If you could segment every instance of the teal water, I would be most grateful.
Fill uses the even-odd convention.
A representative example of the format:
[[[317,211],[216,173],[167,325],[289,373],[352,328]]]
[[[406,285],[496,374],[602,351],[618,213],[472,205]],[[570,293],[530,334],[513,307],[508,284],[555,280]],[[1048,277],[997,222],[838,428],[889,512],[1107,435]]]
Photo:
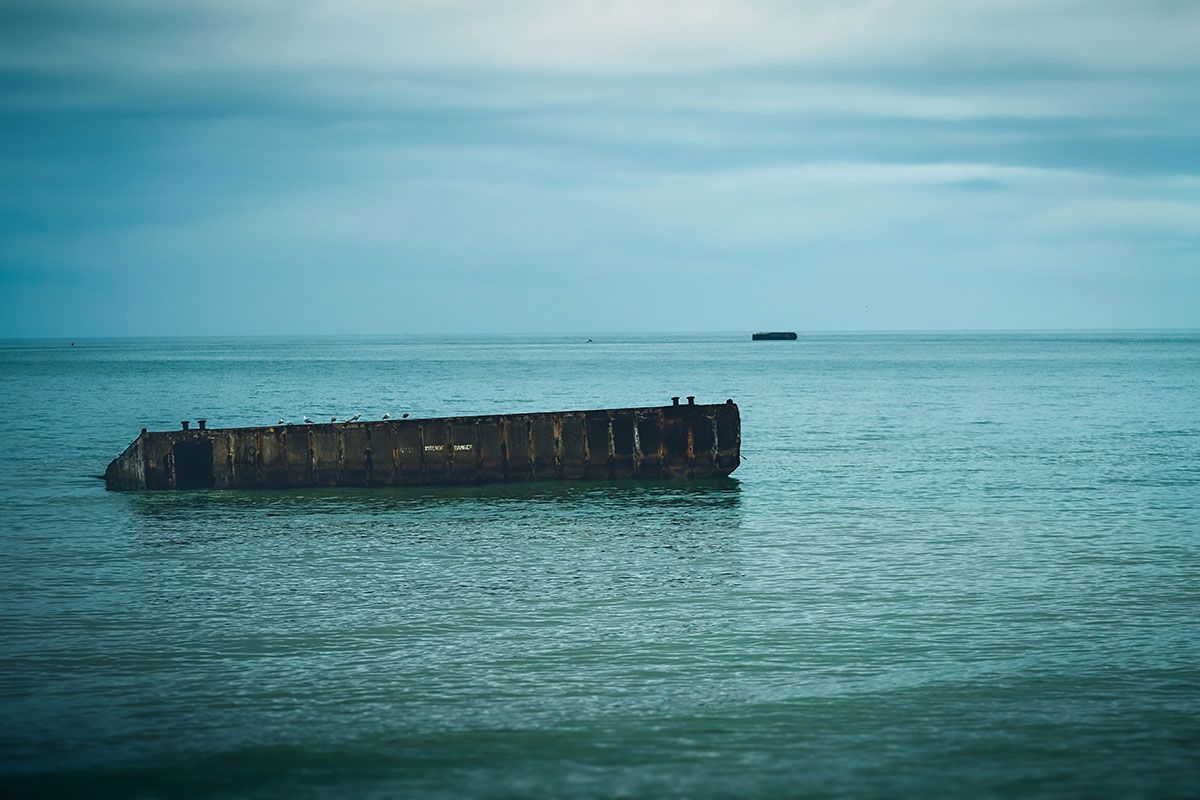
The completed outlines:
[[[1200,334],[803,335],[798,342],[751,343],[748,336],[489,338],[441,337],[0,342],[0,783],[9,793],[136,797],[239,796],[1116,796],[1191,796],[1200,772]],[[688,393],[707,403],[735,397],[742,409],[745,462],[729,482],[517,485],[444,489],[148,494],[108,494],[94,477],[138,432],[204,416],[216,427],[355,413],[434,415],[658,404]]]

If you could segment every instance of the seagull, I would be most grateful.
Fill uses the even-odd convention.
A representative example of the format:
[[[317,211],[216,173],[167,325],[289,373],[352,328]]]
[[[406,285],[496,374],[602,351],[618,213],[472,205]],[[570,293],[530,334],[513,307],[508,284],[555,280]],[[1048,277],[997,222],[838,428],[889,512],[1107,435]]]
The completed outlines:
[[[277,423],[279,425],[284,425],[286,424],[285,420],[282,416]]]
[[[347,420],[345,420],[346,423],[350,423],[355,422],[359,420],[361,416],[361,414],[356,414],[351,418]]]
[[[303,420],[305,424],[314,424],[312,420],[307,416],[303,416]]]
[[[408,414],[407,412],[402,414],[402,418],[408,418],[409,416],[409,412]]]
[[[330,422],[333,423],[334,423],[337,421],[337,417],[335,416],[331,416]]]
[[[384,413],[381,419],[384,421],[388,421],[390,418],[390,414],[388,413]]]

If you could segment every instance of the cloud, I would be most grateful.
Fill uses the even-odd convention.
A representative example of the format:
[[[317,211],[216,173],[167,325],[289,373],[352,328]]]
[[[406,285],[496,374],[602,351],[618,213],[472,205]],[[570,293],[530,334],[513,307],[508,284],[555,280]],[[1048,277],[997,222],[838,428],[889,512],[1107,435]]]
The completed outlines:
[[[1191,202],[1150,198],[1105,198],[1074,201],[1049,211],[1038,219],[1040,225],[1055,231],[1084,232],[1112,237],[1138,234],[1156,237],[1176,237],[1194,240],[1200,246],[1200,191]]]
[[[319,68],[391,71],[399,69],[487,69],[616,74],[705,71],[789,65],[936,64],[947,59],[971,65],[1029,62],[1091,68],[1175,69],[1200,65],[1195,42],[1200,12],[1193,3],[1109,0],[978,0],[969,4],[948,0],[913,0],[903,3],[874,0],[662,0],[651,4],[634,0],[434,0],[398,3],[378,0],[220,0],[195,6],[142,0],[110,0],[104,4],[43,0],[8,3],[7,24],[41,30],[53,45],[74,44],[73,49],[57,48],[57,57],[118,69],[134,65],[164,70]],[[7,53],[8,63],[49,63],[32,42]]]
[[[119,0],[99,4],[69,0],[10,0],[0,12],[0,91],[12,111],[90,110],[196,116],[311,115],[376,118],[422,110],[527,113],[545,130],[584,125],[616,127],[633,117],[686,116],[697,142],[709,137],[720,116],[773,119],[854,118],[935,122],[1085,120],[1194,136],[1200,121],[1177,110],[1200,102],[1200,6],[1191,3],[1060,0],[1056,2],[919,0],[913,2],[738,0],[645,3],[626,0],[519,0],[503,3],[462,0],[432,2],[228,0],[198,4]]]
[[[1104,274],[1112,293],[1062,324],[1154,324],[1154,317],[1200,324],[1195,250],[1200,140],[1200,8],[1195,3],[1052,0],[792,2],[761,0],[673,2],[294,2],[247,0],[184,4],[135,0],[84,2],[9,0],[0,10],[0,286],[0,317],[21,332],[91,323],[102,332],[121,332],[123,316],[98,300],[99,288],[148,301],[204,281],[245,287],[206,323],[215,331],[286,330],[318,285],[330,298],[329,329],[352,330],[368,317],[387,330],[390,303],[409,290],[426,298],[405,325],[448,330],[442,298],[471,309],[472,324],[512,330],[514,317],[494,308],[531,307],[520,319],[535,327],[689,327],[690,308],[728,299],[728,325],[751,325],[762,308],[784,316],[805,297],[804,318],[824,327],[1048,326],[1086,276]],[[856,297],[865,292],[898,300],[887,318],[865,318]],[[676,297],[669,310],[629,299],[630,284],[647,297]],[[1143,306],[1117,314],[1136,280]],[[753,276],[732,293],[711,288],[738,275]]]

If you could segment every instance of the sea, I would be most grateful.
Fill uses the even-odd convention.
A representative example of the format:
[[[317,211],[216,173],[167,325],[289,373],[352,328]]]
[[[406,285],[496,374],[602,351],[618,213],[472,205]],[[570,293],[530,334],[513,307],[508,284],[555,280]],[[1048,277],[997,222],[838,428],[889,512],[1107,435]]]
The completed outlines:
[[[0,340],[0,789],[6,797],[618,797],[641,798],[764,797],[1193,797],[1200,789],[1200,332],[802,333],[797,341],[753,342],[748,334]],[[436,488],[110,493],[96,476],[138,433],[205,418],[211,428],[406,413],[414,417],[657,405],[682,396],[740,404],[744,462],[729,480],[542,483]]]

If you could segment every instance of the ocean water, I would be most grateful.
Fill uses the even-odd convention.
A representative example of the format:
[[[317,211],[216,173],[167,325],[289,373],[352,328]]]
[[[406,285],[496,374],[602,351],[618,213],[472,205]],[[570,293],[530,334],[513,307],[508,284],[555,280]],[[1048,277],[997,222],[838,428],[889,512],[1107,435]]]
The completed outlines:
[[[1200,335],[1192,333],[803,335],[798,342],[751,342],[748,336],[438,337],[9,341],[0,346],[0,782],[7,795],[314,797],[476,796],[1187,797],[1200,786]],[[445,489],[109,494],[95,477],[143,426],[168,429],[203,416],[215,427],[334,415],[437,415],[661,404],[687,393],[706,403],[735,398],[742,410],[745,463],[727,482],[502,485]]]

